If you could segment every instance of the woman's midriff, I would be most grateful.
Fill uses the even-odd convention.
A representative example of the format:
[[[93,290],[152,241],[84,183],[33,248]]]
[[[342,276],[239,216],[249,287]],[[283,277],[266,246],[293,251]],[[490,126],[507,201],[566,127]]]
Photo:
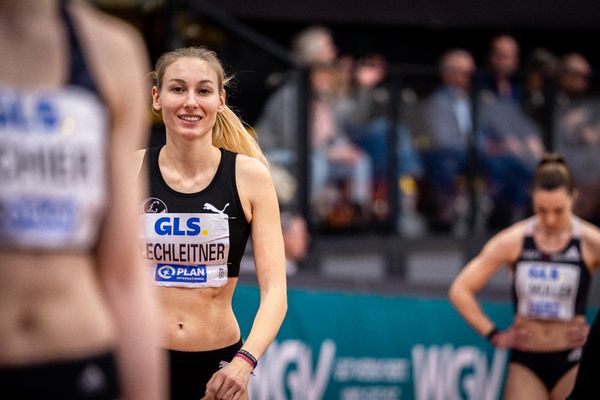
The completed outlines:
[[[585,322],[585,317],[580,315],[569,321],[559,321],[531,319],[519,316],[515,318],[515,328],[521,332],[526,340],[525,344],[528,351],[559,351],[569,349],[573,347],[572,340],[569,336],[569,331],[577,328],[581,323]]]
[[[0,251],[0,347],[0,365],[13,366],[80,357],[105,351],[115,346],[115,337],[114,328],[106,305],[97,282],[97,276],[90,256],[85,254],[41,254],[37,255]]]
[[[231,277],[225,286],[218,288],[197,288],[157,287],[158,297],[161,304],[162,324],[165,336],[164,347],[169,349],[181,351],[205,351],[219,349],[236,343],[240,338],[240,329],[232,308],[232,299],[237,279]]]

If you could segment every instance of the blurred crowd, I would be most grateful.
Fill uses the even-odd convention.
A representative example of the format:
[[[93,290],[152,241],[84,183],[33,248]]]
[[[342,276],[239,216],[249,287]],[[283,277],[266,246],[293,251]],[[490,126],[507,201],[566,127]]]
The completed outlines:
[[[580,194],[575,213],[593,222],[600,223],[600,156],[600,102],[595,101],[590,90],[591,65],[581,53],[555,54],[545,48],[538,48],[523,56],[514,37],[504,34],[491,38],[487,55],[478,55],[485,62],[476,66],[475,56],[466,48],[454,48],[440,54],[435,86],[422,91],[400,83],[383,54],[368,54],[358,57],[338,53],[331,30],[320,26],[312,26],[297,34],[292,44],[292,51],[298,62],[308,70],[308,91],[303,91],[296,75],[290,75],[273,89],[254,128],[274,170],[283,210],[298,210],[297,188],[300,124],[300,99],[308,101],[310,223],[322,230],[370,229],[393,219],[402,233],[416,235],[425,233],[463,235],[476,226],[494,232],[530,214],[529,184],[534,167],[546,149],[563,153],[574,172]],[[389,202],[391,190],[399,190],[399,204],[395,209]],[[391,210],[399,210],[398,215],[390,215]],[[299,98],[305,92],[309,99]]]

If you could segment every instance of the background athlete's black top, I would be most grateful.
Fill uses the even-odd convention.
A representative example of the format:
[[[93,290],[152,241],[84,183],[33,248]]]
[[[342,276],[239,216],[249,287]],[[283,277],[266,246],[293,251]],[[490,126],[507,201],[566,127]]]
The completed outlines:
[[[576,235],[573,231],[571,239],[568,244],[564,247],[562,251],[552,254],[546,253],[538,249],[534,239],[531,233],[527,233],[524,238],[523,249],[517,261],[512,267],[514,271],[518,263],[522,261],[533,261],[567,263],[578,267],[580,271],[578,288],[576,296],[574,315],[583,315],[586,311],[589,289],[591,281],[591,276],[590,272],[582,258],[580,233]],[[554,261],[557,260],[564,260],[565,253],[573,248],[577,249],[578,258],[567,261]],[[515,313],[518,309],[518,298],[516,293],[515,282],[513,282],[511,292]],[[527,254],[535,254],[535,257],[528,257]]]

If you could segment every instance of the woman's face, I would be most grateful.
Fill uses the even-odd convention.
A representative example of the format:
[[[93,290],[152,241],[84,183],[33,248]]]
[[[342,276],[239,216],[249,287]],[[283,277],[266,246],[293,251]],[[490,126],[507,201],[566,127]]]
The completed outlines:
[[[152,88],[153,106],[155,110],[160,110],[166,127],[167,135],[175,135],[189,140],[211,134],[216,121],[217,114],[223,110],[225,103],[225,96],[224,92],[219,93],[219,87],[218,76],[211,64],[198,58],[190,57],[185,57],[177,60],[167,67],[163,77],[162,86],[160,90],[156,87]]]
[[[545,229],[549,231],[559,231],[566,228],[570,225],[572,214],[573,197],[566,188],[562,187],[553,190],[535,189],[532,194],[534,212]]]

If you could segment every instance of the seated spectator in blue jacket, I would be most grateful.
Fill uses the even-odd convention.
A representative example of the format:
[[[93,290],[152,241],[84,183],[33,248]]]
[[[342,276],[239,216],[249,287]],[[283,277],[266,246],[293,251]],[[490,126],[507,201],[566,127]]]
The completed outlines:
[[[530,202],[529,187],[535,165],[544,152],[541,128],[525,111],[523,104],[524,98],[523,86],[519,80],[519,45],[513,36],[503,34],[494,37],[490,43],[489,62],[488,66],[477,78],[475,89],[478,113],[476,117],[476,136],[479,149],[479,163],[486,181],[487,197],[489,201],[487,227],[491,230],[501,229],[530,213]]]
[[[469,156],[469,147],[472,142],[473,124],[473,112],[470,91],[475,65],[473,58],[469,52],[463,49],[453,49],[444,53],[440,61],[441,84],[421,105],[417,126],[421,159],[424,167],[424,173],[420,197],[421,208],[431,231],[438,232],[451,232],[455,227],[455,223],[466,216],[467,210],[466,169]]]
[[[487,221],[487,227],[493,231],[501,229],[531,213],[530,204],[530,185],[535,167],[545,150],[540,129],[533,119],[527,115],[521,106],[509,101],[490,98],[482,98],[478,104],[479,111],[477,132],[479,152],[478,156],[480,165],[486,182],[486,190],[489,201],[489,207]]]

